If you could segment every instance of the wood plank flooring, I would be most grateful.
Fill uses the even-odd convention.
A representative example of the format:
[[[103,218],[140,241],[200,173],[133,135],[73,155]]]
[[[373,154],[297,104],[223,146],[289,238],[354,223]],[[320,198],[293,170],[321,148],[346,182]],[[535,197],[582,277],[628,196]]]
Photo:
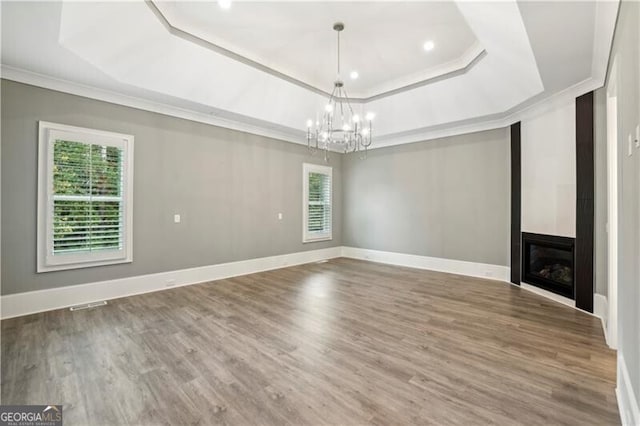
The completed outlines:
[[[65,425],[157,424],[300,425],[424,424],[445,425],[497,424],[504,425],[600,425],[619,424],[615,395],[615,352],[606,348],[599,320],[506,283],[345,259],[294,267],[111,301],[107,307],[75,312],[61,310],[2,321],[2,404],[64,404]]]

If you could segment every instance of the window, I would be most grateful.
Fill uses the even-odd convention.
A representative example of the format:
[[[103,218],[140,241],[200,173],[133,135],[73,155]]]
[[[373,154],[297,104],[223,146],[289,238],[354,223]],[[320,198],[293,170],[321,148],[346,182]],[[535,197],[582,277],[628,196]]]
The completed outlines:
[[[332,239],[332,171],[331,167],[322,166],[304,163],[303,169],[303,242],[311,242]]]
[[[132,262],[132,194],[133,136],[43,122],[39,122],[38,235],[37,272],[43,272],[128,262]]]

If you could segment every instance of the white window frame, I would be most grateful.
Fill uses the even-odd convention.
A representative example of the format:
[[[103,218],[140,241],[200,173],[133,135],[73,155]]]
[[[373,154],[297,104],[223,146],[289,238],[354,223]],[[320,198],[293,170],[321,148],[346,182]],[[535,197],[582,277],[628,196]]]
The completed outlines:
[[[305,243],[332,240],[333,220],[333,190],[332,167],[307,163],[303,163],[303,221],[302,225],[303,231],[303,237],[302,242]],[[309,207],[309,173],[316,173],[328,175],[330,183],[330,197],[329,204],[331,208],[331,214],[329,220],[329,232],[312,232],[308,231]]]
[[[123,263],[129,263],[133,261],[133,156],[134,136],[43,121],[39,121],[38,185],[38,198],[37,247],[37,273],[82,268]],[[60,139],[116,147],[123,149],[123,192],[122,196],[123,212],[123,250],[107,250],[102,252],[53,255],[53,154],[55,141]]]

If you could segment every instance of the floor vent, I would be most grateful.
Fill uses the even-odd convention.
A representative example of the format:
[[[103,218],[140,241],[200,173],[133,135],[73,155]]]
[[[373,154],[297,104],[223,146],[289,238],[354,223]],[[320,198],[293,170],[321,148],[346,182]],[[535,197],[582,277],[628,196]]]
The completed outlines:
[[[74,306],[70,307],[70,311],[75,311],[94,308],[99,307],[105,306],[107,305],[107,301],[98,301],[100,302],[95,302],[84,304]]]

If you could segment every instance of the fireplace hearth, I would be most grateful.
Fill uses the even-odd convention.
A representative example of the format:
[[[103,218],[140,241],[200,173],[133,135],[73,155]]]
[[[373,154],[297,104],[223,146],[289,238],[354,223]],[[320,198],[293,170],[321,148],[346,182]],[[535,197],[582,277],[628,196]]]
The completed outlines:
[[[567,237],[528,233],[522,233],[523,261],[523,270],[522,281],[571,299],[575,299],[575,290],[574,279],[575,275],[574,258],[575,239]]]

